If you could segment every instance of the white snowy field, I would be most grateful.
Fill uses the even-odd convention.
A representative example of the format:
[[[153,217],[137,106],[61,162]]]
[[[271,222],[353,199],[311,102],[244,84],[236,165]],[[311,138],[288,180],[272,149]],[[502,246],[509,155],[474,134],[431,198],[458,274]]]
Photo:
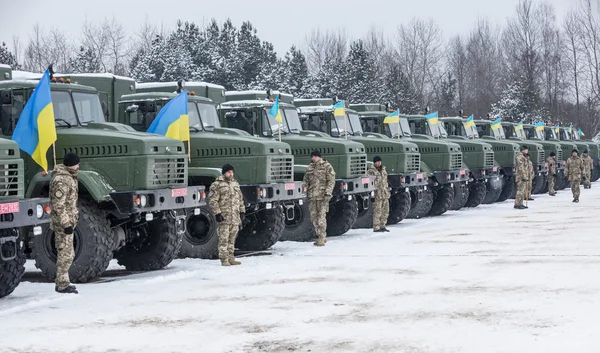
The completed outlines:
[[[405,220],[389,233],[373,233],[369,230],[352,231],[343,237],[331,238],[324,249],[308,243],[277,243],[271,255],[242,258],[242,266],[222,267],[218,261],[178,260],[162,271],[125,276],[112,276],[110,282],[77,285],[80,295],[62,295],[54,292],[54,284],[24,282],[8,297],[0,300],[0,352],[412,352],[598,352],[600,344],[597,321],[600,316],[600,245],[598,213],[600,186],[597,182],[592,190],[582,190],[581,203],[573,204],[570,190],[561,191],[556,198],[538,194],[528,210],[513,210],[512,201],[449,213],[440,217],[420,220]],[[36,271],[30,262],[28,271]]]

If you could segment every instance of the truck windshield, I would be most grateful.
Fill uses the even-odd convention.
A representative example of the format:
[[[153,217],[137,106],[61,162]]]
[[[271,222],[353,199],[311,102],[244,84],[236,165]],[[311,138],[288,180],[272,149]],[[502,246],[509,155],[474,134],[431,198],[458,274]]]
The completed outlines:
[[[284,114],[281,114],[282,119],[281,123],[276,120],[276,117],[271,116],[269,113],[269,109],[265,108],[263,111],[263,134],[269,136],[274,136],[279,134],[279,129],[281,129],[281,133],[284,134],[290,133],[289,132],[287,125],[283,119],[285,119]]]
[[[399,119],[400,123],[399,125],[401,132],[401,136],[406,137],[411,137],[412,135],[409,123],[407,118],[401,118]],[[398,126],[398,124],[391,124],[394,125]]]
[[[336,137],[338,137],[352,134],[351,132],[350,125],[349,121],[344,117],[334,117],[334,118],[331,131],[331,136]]]
[[[571,140],[569,133],[564,129],[561,129],[561,139],[564,140]]]
[[[448,133],[445,128],[443,124],[439,122],[433,127],[437,126],[439,130],[439,135],[440,133],[441,137],[447,138],[448,137]]]
[[[554,128],[545,128],[544,132],[545,134],[545,139],[547,140],[556,139],[556,134]]]
[[[190,102],[188,102],[188,113],[189,125],[190,127],[198,129],[198,130],[202,130],[200,116],[197,109],[195,104]]]
[[[290,132],[295,133],[299,133],[303,130],[297,110],[288,108],[289,109],[283,109],[282,111],[284,114],[284,118],[287,122],[288,126]]]
[[[68,91],[52,91],[51,93],[53,108],[54,113],[56,122],[58,126],[70,124],[75,126],[78,125],[76,115],[72,101]]]
[[[580,140],[581,138],[578,132],[579,131],[572,131],[572,134],[571,135],[573,140]]]
[[[208,129],[219,128],[221,127],[215,106],[213,104],[203,103],[196,103],[200,116],[201,121],[205,130]],[[190,126],[192,125],[190,116]]]
[[[348,120],[350,124],[352,130],[355,135],[362,135],[363,131],[358,114],[354,113],[348,113]]]
[[[90,122],[105,122],[105,119],[98,94],[92,93],[73,92],[72,94],[75,107],[80,123],[84,125]]]
[[[430,135],[431,136],[435,137],[439,137],[441,136],[441,132],[439,126],[441,126],[442,125],[438,122],[437,124],[433,124],[429,121],[427,119],[427,125]]]
[[[541,130],[542,131],[535,129],[535,136],[537,139],[544,140],[545,138],[544,132],[545,131]]]
[[[518,138],[524,138],[524,135],[522,135],[522,130],[516,131],[518,130],[515,130],[514,126],[510,125],[502,125],[503,128],[502,131],[504,135],[504,136],[508,136]]]

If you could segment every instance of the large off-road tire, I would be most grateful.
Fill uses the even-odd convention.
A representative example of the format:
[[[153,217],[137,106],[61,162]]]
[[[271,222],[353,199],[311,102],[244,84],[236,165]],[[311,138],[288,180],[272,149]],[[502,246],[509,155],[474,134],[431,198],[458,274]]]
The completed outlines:
[[[365,206],[363,200],[357,201],[358,209],[357,219],[351,229],[369,229],[373,227],[373,219],[374,205],[373,203],[374,199],[368,198],[368,202]]]
[[[111,226],[104,212],[98,208],[94,202],[78,199],[79,221],[74,231],[74,249],[75,255],[73,263],[69,271],[70,280],[75,283],[84,283],[95,279],[101,275],[109,265],[114,247]],[[41,270],[42,274],[50,280],[55,281],[57,270],[56,266],[57,254],[54,232],[45,224],[41,235],[34,236],[32,233],[30,239],[31,256],[35,261],[35,266]]]
[[[469,184],[470,192],[469,197],[464,207],[476,207],[482,203],[485,198],[487,192],[487,188],[485,182],[476,181]]]
[[[447,184],[442,186],[438,189],[433,191],[434,197],[434,201],[428,216],[438,216],[443,214],[447,212],[450,208],[454,200],[454,192],[453,188],[451,184]]]
[[[401,192],[392,195],[390,199],[390,209],[388,218],[387,225],[391,225],[396,224],[400,222],[407,217],[411,207],[411,200],[410,193],[405,192]]]
[[[496,202],[503,202],[509,199],[513,193],[516,189],[516,187],[514,177],[504,175],[504,184],[500,194]]]
[[[469,197],[470,192],[470,188],[466,182],[459,182],[454,185],[454,200],[450,209],[451,210],[458,210],[464,207]]]
[[[543,187],[541,193],[545,194],[548,193],[548,183],[549,177],[550,176],[546,175],[544,177]]]
[[[131,271],[150,271],[162,269],[172,262],[178,254],[181,246],[183,235],[177,231],[174,217],[168,214],[163,217],[133,228],[131,231],[134,235],[131,241],[114,253],[114,255],[120,265]]]
[[[429,213],[433,205],[433,192],[429,187],[427,190],[423,190],[422,195],[422,199],[418,201],[418,197],[416,193],[412,188],[411,191],[411,207],[409,212],[406,218],[411,219],[419,219],[427,216]]]
[[[304,200],[302,206],[295,202],[294,209],[294,219],[290,220],[285,220],[285,227],[280,241],[314,241],[317,237],[313,227],[310,215],[308,201]]]
[[[178,257],[183,258],[218,259],[218,235],[215,217],[208,206],[204,206],[200,208],[200,214],[196,216],[191,208],[186,211],[186,231],[182,239],[181,246]]]
[[[358,213],[358,206],[357,202],[354,198],[350,201],[345,198],[329,205],[329,211],[327,214],[327,228],[326,232],[327,236],[339,236],[344,234],[350,230],[356,221]]]
[[[486,192],[483,202],[482,200],[482,204],[491,204],[497,202],[503,190],[502,180],[501,182],[500,180],[496,181],[489,178],[485,184],[486,186]]]
[[[17,250],[16,256],[13,260],[7,261],[0,260],[0,298],[4,297],[12,293],[19,284],[25,271],[24,265],[26,260],[20,245],[20,241],[18,238],[16,244]],[[2,232],[11,232],[14,230],[4,230]]]
[[[600,180],[600,168],[598,167],[594,167],[592,170],[591,180],[592,182],[596,182],[599,178]]]
[[[543,192],[545,181],[544,175],[536,175],[533,181],[532,186],[531,194],[534,195],[543,193]]]
[[[268,210],[263,209],[246,217],[246,221],[243,227],[239,233],[235,244],[238,249],[245,251],[261,251],[271,248],[282,236],[285,225],[285,217],[281,205]]]

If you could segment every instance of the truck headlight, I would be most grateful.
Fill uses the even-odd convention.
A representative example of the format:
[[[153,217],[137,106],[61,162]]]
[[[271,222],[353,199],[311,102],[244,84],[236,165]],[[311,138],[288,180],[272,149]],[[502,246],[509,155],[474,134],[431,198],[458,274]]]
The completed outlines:
[[[140,198],[140,202],[142,207],[145,207],[147,204],[147,199],[146,195],[141,195]]]
[[[42,205],[38,204],[37,206],[36,204],[36,215],[38,219],[42,218],[44,214],[44,209]]]

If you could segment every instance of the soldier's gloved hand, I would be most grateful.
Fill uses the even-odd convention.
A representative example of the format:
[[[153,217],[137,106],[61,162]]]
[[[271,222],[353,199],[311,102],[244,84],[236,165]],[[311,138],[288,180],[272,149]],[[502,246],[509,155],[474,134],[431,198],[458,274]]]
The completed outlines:
[[[523,178],[522,177],[522,182],[527,182],[528,180],[529,179]]]
[[[217,222],[220,223],[225,221],[224,217],[219,213],[220,214],[216,214],[215,217]]]
[[[73,233],[74,230],[72,226],[70,226],[64,229],[64,233],[68,235],[70,234],[74,234]]]
[[[240,213],[240,219],[242,223],[243,223],[245,219],[245,215],[244,213]]]

